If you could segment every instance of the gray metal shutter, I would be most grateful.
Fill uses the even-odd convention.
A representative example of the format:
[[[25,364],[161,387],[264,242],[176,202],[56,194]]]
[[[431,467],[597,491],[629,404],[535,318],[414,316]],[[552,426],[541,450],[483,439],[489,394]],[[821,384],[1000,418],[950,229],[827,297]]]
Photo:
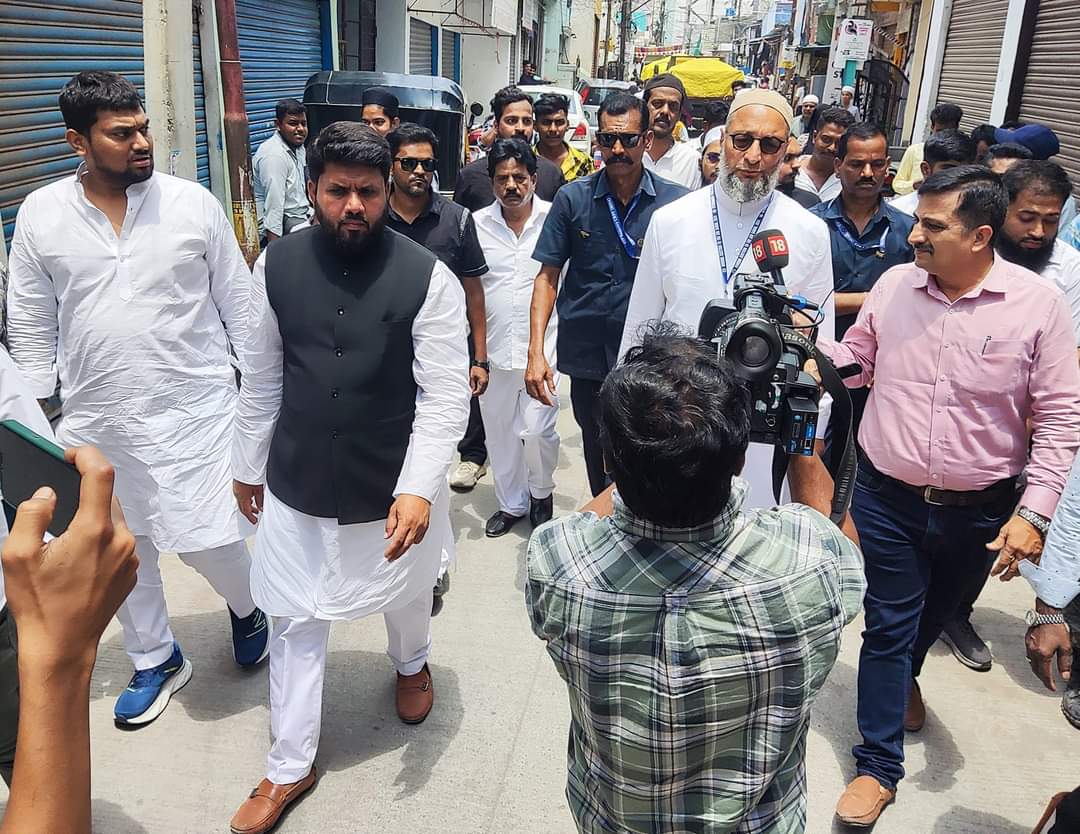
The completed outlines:
[[[1051,128],[1059,136],[1061,153],[1052,158],[1069,172],[1076,193],[1080,193],[1080,99],[1072,86],[1080,75],[1080,4],[1075,0],[1041,0],[1021,99],[1018,119],[1023,122],[1038,123]]]
[[[307,80],[322,69],[320,9],[317,0],[276,0],[273,4],[260,0],[236,0],[237,26],[246,106],[252,151],[273,135],[276,102],[284,98],[294,98],[302,101]]]
[[[963,109],[964,115],[960,128],[967,131],[989,121],[1009,4],[1009,0],[954,0],[949,22],[936,102],[956,104]]]
[[[459,81],[459,62],[460,34],[444,28],[441,32],[441,44],[440,59],[442,76],[455,81]]]
[[[5,241],[10,241],[19,204],[32,190],[73,172],[79,161],[64,139],[65,131],[58,105],[58,94],[65,83],[78,72],[92,68],[122,73],[142,90],[144,73],[142,3],[137,0],[65,0],[62,6],[54,2],[0,2],[0,213]]]
[[[194,77],[194,98],[196,125],[196,157],[198,182],[209,189],[211,184],[210,177],[209,146],[202,65],[200,26],[200,11],[198,3],[193,5],[193,55]]]
[[[415,18],[410,18],[409,59],[410,74],[415,74],[429,76],[433,74],[433,51],[435,32],[435,27],[425,22]]]

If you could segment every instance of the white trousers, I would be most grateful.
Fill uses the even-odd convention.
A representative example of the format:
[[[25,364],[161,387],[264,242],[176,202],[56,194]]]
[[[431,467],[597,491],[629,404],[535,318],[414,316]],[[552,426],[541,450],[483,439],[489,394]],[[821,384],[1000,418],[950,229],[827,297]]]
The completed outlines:
[[[276,784],[289,784],[300,780],[310,771],[317,751],[321,729],[323,686],[331,621],[309,617],[274,617],[269,656],[270,673],[271,745],[267,765],[267,779]],[[433,590],[429,586],[413,601],[401,608],[385,612],[384,619],[388,637],[388,654],[399,674],[407,676],[419,673],[427,661],[431,643],[430,627]]]
[[[554,486],[553,476],[557,464],[560,441],[556,428],[558,404],[547,406],[530,397],[525,388],[523,371],[505,370],[491,367],[487,390],[479,399],[485,429],[489,463],[494,477],[496,497],[501,511],[514,516],[524,516],[530,508],[530,495],[540,500],[552,494]]]
[[[172,654],[174,637],[170,627],[159,565],[159,552],[147,536],[137,536],[135,549],[139,559],[136,585],[116,614],[122,626],[125,648],[137,670],[150,669],[167,661]],[[179,554],[180,560],[201,574],[239,617],[249,616],[255,608],[250,589],[251,556],[243,540],[203,551]]]

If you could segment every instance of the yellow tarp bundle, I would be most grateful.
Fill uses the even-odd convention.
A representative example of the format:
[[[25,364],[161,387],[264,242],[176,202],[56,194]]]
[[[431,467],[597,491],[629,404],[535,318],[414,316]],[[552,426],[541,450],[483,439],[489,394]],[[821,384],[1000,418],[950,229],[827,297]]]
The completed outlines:
[[[744,73],[718,58],[683,56],[668,56],[646,64],[642,70],[641,77],[643,81],[647,81],[655,75],[670,72],[682,81],[688,97],[692,99],[717,99],[731,94],[732,83],[744,79]]]

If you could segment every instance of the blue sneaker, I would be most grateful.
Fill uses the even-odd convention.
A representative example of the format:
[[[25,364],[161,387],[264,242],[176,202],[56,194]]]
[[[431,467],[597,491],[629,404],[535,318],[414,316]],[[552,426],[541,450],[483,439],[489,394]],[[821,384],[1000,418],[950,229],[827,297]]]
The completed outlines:
[[[165,710],[172,695],[188,683],[192,675],[192,665],[183,656],[178,644],[174,642],[174,652],[167,662],[151,669],[136,671],[128,686],[117,700],[114,710],[114,718],[119,724],[139,725],[151,722]]]
[[[231,620],[234,657],[240,667],[250,667],[256,665],[268,656],[269,649],[269,639],[270,633],[267,620],[262,611],[256,607],[248,617],[240,618],[230,608],[229,612]]]

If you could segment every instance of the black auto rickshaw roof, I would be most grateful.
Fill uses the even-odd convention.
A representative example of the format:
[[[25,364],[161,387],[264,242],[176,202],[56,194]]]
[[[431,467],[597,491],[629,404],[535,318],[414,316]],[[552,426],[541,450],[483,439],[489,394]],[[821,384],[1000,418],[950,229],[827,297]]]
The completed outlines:
[[[430,110],[459,113],[463,114],[465,109],[465,96],[461,87],[452,80],[440,77],[369,71],[323,71],[310,77],[305,88],[303,103],[307,105],[334,105],[359,106],[364,90],[373,87],[384,87],[398,98],[401,107],[418,110]]]

